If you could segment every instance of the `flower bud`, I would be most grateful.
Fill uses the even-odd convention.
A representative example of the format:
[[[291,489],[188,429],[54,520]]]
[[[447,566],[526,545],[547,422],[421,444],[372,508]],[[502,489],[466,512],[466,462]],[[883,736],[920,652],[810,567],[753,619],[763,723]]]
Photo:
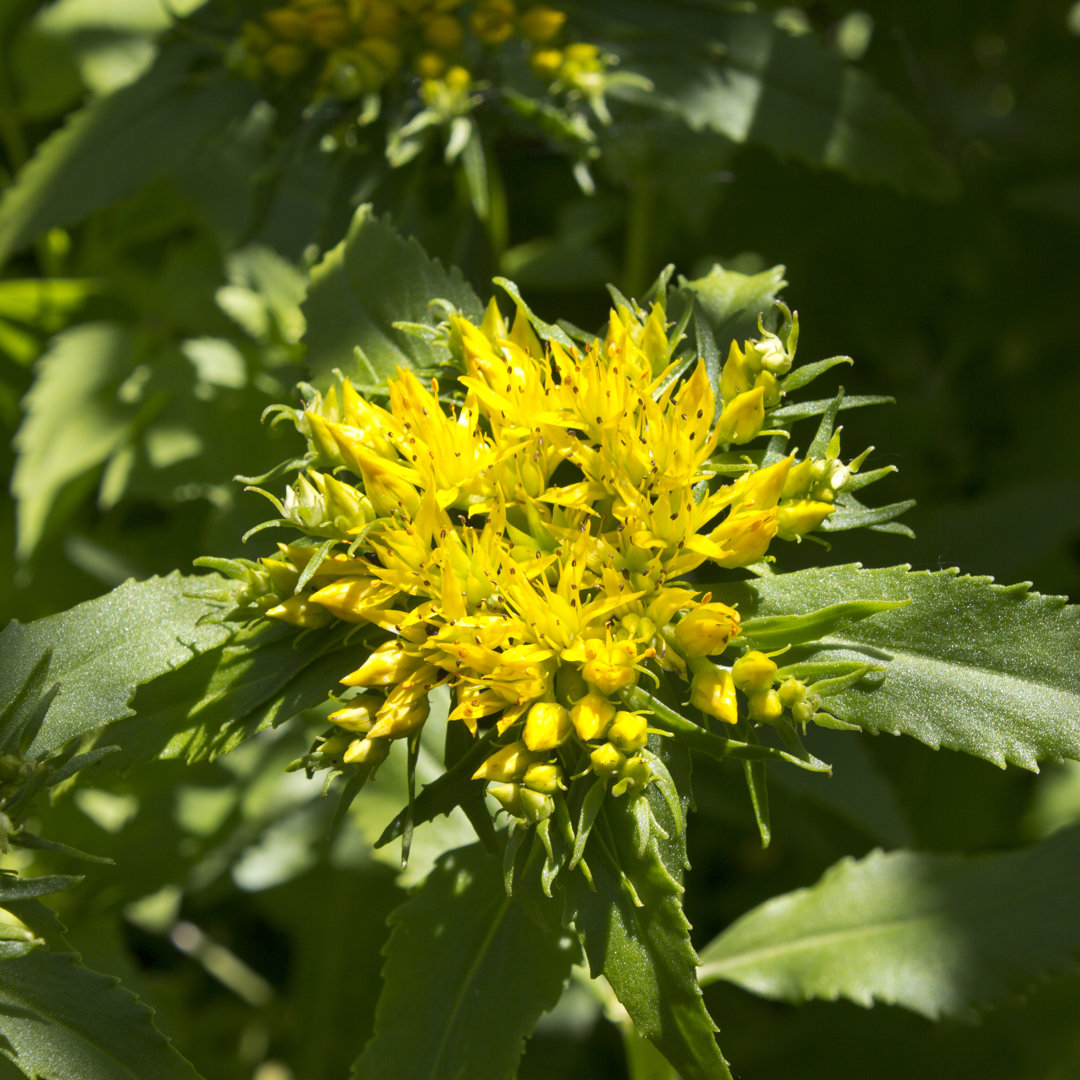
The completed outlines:
[[[777,666],[771,659],[759,651],[750,650],[734,663],[731,672],[735,686],[744,692],[751,693],[771,688]]]
[[[390,697],[377,714],[376,722],[370,730],[369,736],[374,739],[397,739],[407,737],[421,728],[429,713],[429,704],[426,695],[418,700],[410,701],[394,701]]]
[[[301,47],[292,44],[280,43],[270,47],[264,55],[263,61],[268,69],[281,78],[287,78],[300,72],[305,65],[307,57],[305,52]]]
[[[738,395],[723,407],[719,421],[721,440],[726,443],[744,444],[757,436],[764,423],[764,388],[757,387]]]
[[[604,743],[590,753],[591,770],[598,775],[612,775],[620,766],[625,759],[618,749],[610,743]]]
[[[710,664],[695,671],[690,686],[690,703],[706,715],[730,724],[736,723],[738,719],[738,710],[735,684],[730,670]]]
[[[785,539],[792,539],[803,536],[819,526],[837,508],[826,502],[808,499],[803,499],[780,505],[777,512],[778,534]]]
[[[603,736],[617,711],[615,705],[605,697],[594,692],[589,692],[570,711],[570,718],[580,738],[587,741]]]
[[[684,615],[675,628],[674,635],[678,650],[687,659],[703,657],[723,652],[731,638],[738,633],[740,617],[737,611],[722,603],[700,604]]]
[[[403,681],[426,665],[418,658],[406,652],[399,639],[391,639],[378,647],[370,654],[361,667],[340,680],[344,685],[369,687],[384,686],[392,686]]]
[[[554,749],[569,737],[571,730],[571,723],[568,711],[556,702],[538,702],[532,706],[528,713],[524,727],[523,740],[530,750],[537,751]]]
[[[344,763],[349,764],[361,764],[374,767],[384,761],[390,751],[390,739],[369,738],[354,740],[349,746],[344,755]]]
[[[330,714],[330,721],[347,731],[365,733],[369,731],[384,700],[374,695],[364,695],[351,701],[344,707]]]
[[[816,704],[808,700],[803,700],[792,705],[791,709],[793,720],[797,723],[804,726],[813,720],[817,710]]]
[[[761,722],[774,722],[782,716],[784,709],[783,704],[776,690],[768,689],[751,693],[748,699],[748,708],[750,719]]]
[[[435,17],[428,22],[423,31],[424,38],[428,44],[443,52],[451,52],[460,46],[464,37],[464,30],[459,19],[449,14],[443,14]]]
[[[526,773],[528,767],[537,762],[537,755],[530,751],[525,743],[520,740],[498,750],[484,761],[472,775],[472,779],[478,779],[500,781],[515,781],[521,779]]]
[[[636,793],[642,791],[653,778],[653,774],[650,765],[640,756],[635,756],[626,760],[618,770],[618,779],[611,789],[612,794],[617,797],[629,792]]]
[[[529,766],[524,775],[523,782],[524,786],[530,790],[544,794],[552,794],[557,790],[563,787],[561,770],[557,764],[551,763],[537,763]]]
[[[274,35],[282,41],[301,42],[305,40],[308,34],[308,24],[303,14],[290,7],[280,7],[263,13],[262,19],[270,28]]]
[[[560,49],[540,49],[532,53],[529,62],[532,69],[539,77],[550,80],[556,78],[563,62],[563,55]]]
[[[530,790],[516,783],[498,783],[488,786],[488,792],[511,816],[533,823],[549,818],[554,811],[554,802],[551,796]]]
[[[636,682],[636,673],[633,668],[634,651],[632,647],[628,650],[625,645],[608,647],[598,639],[591,639],[585,642],[586,662],[582,669],[582,675],[586,682],[603,694],[611,694]]]
[[[538,4],[532,7],[518,18],[518,30],[522,37],[533,44],[545,44],[556,37],[566,20],[566,14],[542,4]]]
[[[788,678],[783,681],[778,690],[779,697],[785,707],[790,708],[805,699],[807,692],[807,687],[801,682],[792,678]]]
[[[607,733],[607,738],[612,745],[623,752],[632,752],[645,746],[647,742],[647,720],[639,714],[627,711],[618,711]]]
[[[311,602],[309,596],[295,595],[266,610],[266,615],[305,629],[324,627],[332,621],[333,616],[323,606]]]

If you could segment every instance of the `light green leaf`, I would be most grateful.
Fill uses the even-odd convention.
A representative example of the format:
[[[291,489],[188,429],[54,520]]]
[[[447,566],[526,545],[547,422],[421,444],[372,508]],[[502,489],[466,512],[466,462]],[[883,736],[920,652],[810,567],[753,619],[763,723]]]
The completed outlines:
[[[182,162],[192,150],[250,107],[254,88],[218,67],[215,75],[197,80],[187,73],[200,49],[185,43],[166,50],[143,77],[113,94],[96,100],[72,116],[64,127],[48,138],[0,201],[0,264],[44,230],[78,221],[96,209],[136,191],[146,183]]]
[[[1080,885],[1080,830],[1073,828],[1024,851],[974,856],[875,851],[862,860],[845,859],[830,868],[817,884],[770,900],[742,917],[703,950],[700,977],[703,984],[723,978],[761,995],[792,1002],[843,997],[869,1008],[875,1001],[901,1005],[932,1018],[950,1016],[971,1019],[976,1010],[1015,996],[1051,974],[1077,970],[1080,933],[1073,900]]]
[[[74,737],[132,715],[131,700],[138,687],[191,661],[194,657],[221,644],[231,634],[231,629],[205,618],[221,609],[207,600],[188,596],[196,580],[173,573],[167,577],[126,583],[105,596],[85,602],[65,612],[23,625],[13,620],[0,634],[0,654],[5,658],[0,673],[0,701],[12,700],[46,647],[52,649],[46,680],[60,687],[29,750],[34,757],[53,751]]]
[[[376,1013],[375,1034],[353,1067],[353,1080],[432,1080],[501,1080],[514,1075],[525,1041],[540,1015],[555,1004],[569,973],[575,950],[569,941],[546,932],[517,901],[507,898],[497,862],[475,845],[447,854],[408,901],[391,916],[392,933],[385,950],[384,985]]]
[[[639,799],[647,799],[650,812],[667,837],[654,829],[643,846],[630,799],[608,797],[589,836],[586,855],[595,887],[590,887],[580,872],[572,872],[566,879],[566,916],[580,937],[593,976],[604,974],[629,1014],[637,1033],[650,1040],[686,1080],[716,1080],[730,1075],[714,1036],[715,1027],[705,1008],[695,974],[697,958],[689,938],[689,924],[681,904],[681,877],[686,864],[685,842],[681,824],[666,801],[659,783],[652,783]],[[678,769],[678,752],[653,735],[649,745],[678,771],[677,785],[684,802],[688,796],[689,766]],[[623,876],[631,882],[637,901],[628,888]]]
[[[152,1024],[152,1012],[112,978],[86,969],[72,954],[57,954],[38,948],[26,955],[0,960],[0,1034],[19,1068],[29,1077],[62,1077],[83,1080],[131,1080],[151,1077],[155,1080],[197,1080],[197,1073]]]
[[[328,385],[331,372],[337,367],[358,385],[380,391],[398,366],[425,370],[443,365],[447,358],[446,351],[393,327],[399,321],[435,326],[446,314],[430,306],[433,299],[442,298],[457,306],[470,320],[481,321],[484,307],[457,269],[447,270],[426,254],[416,239],[406,239],[384,218],[377,218],[369,204],[358,209],[345,240],[330,251],[313,271],[308,297],[303,309],[307,324],[308,365],[319,385]]]
[[[1038,761],[1080,758],[1080,667],[1074,662],[1080,646],[1080,607],[1067,605],[1064,599],[1030,593],[1026,584],[1003,587],[984,577],[958,576],[955,571],[912,572],[905,566],[871,570],[854,564],[775,575],[736,585],[717,585],[713,596],[737,604],[744,618],[805,614],[830,605],[869,601],[911,601],[833,632],[815,645],[797,646],[785,655],[784,664],[860,661],[886,665],[884,676],[872,676],[828,699],[829,712],[868,731],[910,735],[932,747],[944,746],[984,758],[1004,768],[1007,762],[1037,771]]]
[[[38,366],[35,382],[24,403],[24,419],[14,440],[18,455],[11,485],[17,508],[17,558],[26,559],[36,548],[65,489],[78,482],[92,484],[96,471],[131,437],[135,409],[116,400],[115,387],[131,372],[132,334],[117,323],[90,323],[74,327],[57,336]]]

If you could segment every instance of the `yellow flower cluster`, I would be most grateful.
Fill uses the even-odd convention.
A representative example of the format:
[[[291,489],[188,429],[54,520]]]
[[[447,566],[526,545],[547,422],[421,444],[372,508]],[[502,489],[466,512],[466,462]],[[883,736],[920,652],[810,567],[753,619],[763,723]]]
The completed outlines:
[[[389,383],[386,408],[365,400],[347,380],[294,415],[315,463],[278,505],[284,519],[323,541],[321,547],[285,546],[262,566],[275,594],[261,603],[266,615],[308,628],[339,621],[380,627],[387,639],[342,683],[362,691],[330,716],[341,731],[320,749],[350,764],[378,764],[393,740],[416,734],[427,718],[430,691],[447,684],[454,695],[448,721],[492,734],[494,751],[474,774],[509,812],[525,822],[543,820],[569,777],[590,773],[607,780],[615,794],[640,791],[649,780],[646,718],[627,708],[621,695],[640,680],[646,661],[689,685],[684,695],[706,715],[735,724],[742,690],[753,717],[769,720],[779,699],[772,685],[776,664],[752,651],[727,669],[712,662],[739,633],[739,613],[677,580],[703,564],[738,569],[762,559],[781,526],[784,493],[803,466],[788,456],[762,468],[743,457],[741,474],[723,483],[709,461],[744,439],[725,419],[747,394],[780,400],[775,371],[792,360],[783,347],[750,342],[732,349],[720,381],[732,395],[719,404],[701,359],[686,376],[662,308],[612,310],[606,335],[585,347],[540,340],[520,309],[509,327],[492,301],[480,326],[456,315],[448,320],[447,343],[462,374],[449,397],[403,368]]]
[[[287,79],[309,70],[317,71],[321,93],[349,101],[377,91],[399,71],[409,70],[421,78],[421,97],[430,104],[449,95],[462,98],[474,83],[465,59],[470,37],[486,49],[499,46],[516,36],[527,45],[533,69],[552,82],[561,80],[566,86],[584,85],[604,68],[603,59],[594,45],[570,45],[564,51],[551,47],[565,23],[565,14],[543,4],[524,5],[523,10],[512,0],[321,0],[288,0],[287,4],[264,11],[258,19],[247,20],[229,55],[232,67],[253,81],[268,78]]]

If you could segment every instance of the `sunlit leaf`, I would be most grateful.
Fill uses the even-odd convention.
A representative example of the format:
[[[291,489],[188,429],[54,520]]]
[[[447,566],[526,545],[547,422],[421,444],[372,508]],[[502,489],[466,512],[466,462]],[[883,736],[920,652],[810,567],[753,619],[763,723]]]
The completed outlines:
[[[798,646],[785,654],[784,664],[858,660],[886,665],[883,676],[871,676],[827,700],[829,712],[868,731],[911,735],[934,748],[944,746],[981,757],[1003,767],[1007,762],[1035,770],[1039,761],[1080,757],[1080,668],[1064,659],[1076,656],[1080,640],[1080,607],[1028,591],[1028,585],[999,586],[986,577],[958,576],[955,571],[913,572],[904,566],[871,570],[855,564],[767,576],[752,583],[718,585],[713,594],[738,605],[745,618],[804,614],[830,605],[856,602],[910,601],[833,632],[814,645]]]
[[[391,918],[392,932],[385,950],[384,986],[377,1010],[374,1036],[354,1066],[354,1080],[380,1080],[391,1075],[397,1080],[427,1080],[434,1077],[504,1080],[515,1073],[524,1042],[541,1013],[554,1005],[568,976],[575,951],[568,941],[546,932],[516,900],[506,897],[498,864],[476,845],[449,853],[403,906]]]
[[[868,1007],[876,1001],[899,1004],[933,1018],[948,1016],[970,1018],[975,1010],[1016,995],[1036,981],[1064,971],[1076,971],[1080,932],[1072,901],[1080,884],[1080,832],[1075,827],[1029,849],[1001,854],[969,856],[877,851],[858,861],[846,859],[832,867],[816,885],[772,899],[742,917],[702,951],[701,982],[726,979],[762,995],[792,1002],[843,997]]]

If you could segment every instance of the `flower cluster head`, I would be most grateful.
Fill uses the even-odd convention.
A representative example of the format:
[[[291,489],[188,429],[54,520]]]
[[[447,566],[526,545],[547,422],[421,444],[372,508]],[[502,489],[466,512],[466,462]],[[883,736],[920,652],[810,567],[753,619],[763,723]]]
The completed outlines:
[[[286,523],[306,535],[270,557],[241,567],[248,610],[307,629],[343,623],[363,638],[358,667],[343,676],[330,732],[309,760],[343,769],[377,767],[396,740],[414,739],[428,721],[433,690],[444,686],[451,697],[447,723],[467,729],[476,750],[471,776],[522,827],[547,821],[579,784],[597,785],[613,797],[636,798],[659,773],[649,739],[673,733],[645,691],[664,685],[668,698],[692,709],[702,728],[815,720],[819,703],[815,693],[744,642],[740,612],[696,584],[721,572],[763,568],[776,539],[800,540],[820,527],[857,473],[858,463],[841,464],[835,436],[813,457],[781,452],[786,433],[769,427],[794,359],[798,320],[780,305],[782,330],[733,345],[717,378],[668,320],[663,303],[616,305],[601,338],[574,338],[532,319],[522,306],[509,324],[493,300],[479,323],[453,314],[440,330],[455,378],[439,381],[399,368],[381,404],[366,398],[345,378],[323,395],[309,389],[305,408],[281,408],[307,440],[306,467],[281,499],[268,493]],[[772,434],[767,451],[746,452],[745,444],[758,434]]]
[[[481,87],[476,74],[491,54],[512,45],[552,93],[575,90],[590,98],[603,91],[603,72],[612,61],[593,44],[564,42],[566,14],[545,4],[497,0],[290,0],[245,21],[229,52],[229,65],[247,78],[276,86],[305,76],[315,81],[314,97],[331,97],[347,102],[378,94],[388,82],[400,76],[417,80],[419,99],[428,107],[449,116],[469,110],[475,102],[474,91]]]

